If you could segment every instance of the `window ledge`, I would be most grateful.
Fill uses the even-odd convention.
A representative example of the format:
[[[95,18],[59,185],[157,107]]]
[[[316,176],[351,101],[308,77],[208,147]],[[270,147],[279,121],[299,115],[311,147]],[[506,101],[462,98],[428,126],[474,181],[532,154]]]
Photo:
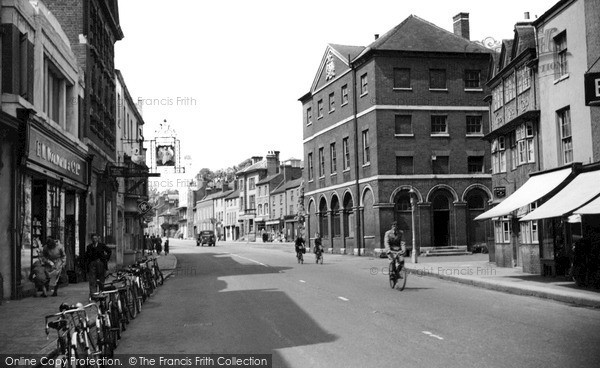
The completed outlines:
[[[314,179],[310,179],[309,181],[308,179],[308,183],[310,183],[314,182]]]
[[[393,90],[396,91],[411,91],[414,89],[411,87],[394,87]]]
[[[414,137],[414,134],[412,133],[408,134],[394,134],[395,137]]]
[[[335,173],[331,173],[330,176],[337,176],[337,172],[333,172]]]
[[[475,133],[477,134],[466,134],[466,137],[471,138],[476,137],[474,138],[479,138],[484,137],[484,134],[480,133]]]
[[[318,120],[322,119],[324,117],[322,116],[318,116],[317,119]]]
[[[362,165],[363,168],[366,167],[370,166],[370,162]]]
[[[330,114],[336,111],[334,110],[336,109],[333,109],[329,110],[329,112]]]
[[[348,169],[344,169],[343,172],[345,173],[346,172],[350,172],[350,168],[346,168]]]
[[[483,92],[483,88],[465,88],[464,91],[467,92]]]
[[[311,122],[307,124],[305,125],[307,126],[311,126],[312,124],[312,122]]]
[[[342,107],[348,104],[348,102],[344,102],[346,103],[342,103],[340,106]]]
[[[432,92],[448,92],[448,89],[446,88],[429,88],[429,91]]]
[[[359,96],[360,97],[362,98],[363,97],[367,95],[368,95],[368,91],[364,93]]]
[[[569,78],[569,73],[567,73],[563,75],[557,79],[553,82],[555,85]]]
[[[432,133],[431,136],[432,137],[447,138],[451,136],[447,133]]]

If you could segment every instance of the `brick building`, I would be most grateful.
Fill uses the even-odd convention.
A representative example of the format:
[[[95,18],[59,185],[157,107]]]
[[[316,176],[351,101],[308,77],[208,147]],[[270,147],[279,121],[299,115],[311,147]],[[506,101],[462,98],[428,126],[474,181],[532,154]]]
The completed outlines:
[[[416,199],[415,220],[416,244],[422,247],[470,246],[486,242],[487,224],[471,221],[486,209],[491,196],[490,154],[487,143],[481,139],[488,126],[488,107],[484,100],[491,51],[468,39],[468,14],[462,13],[455,17],[454,34],[415,16],[411,16],[366,47],[329,44],[309,92],[300,98],[303,108],[305,206],[307,210],[307,232],[312,236],[317,230],[322,234],[324,245],[335,252],[374,253],[383,246],[383,236],[393,220],[398,222],[408,245],[413,243],[411,197]]]
[[[90,241],[89,233],[98,233],[106,244],[116,248],[116,209],[117,179],[110,176],[107,167],[116,163],[116,84],[114,62],[114,44],[124,37],[120,26],[117,0],[45,0],[45,4],[62,26],[82,71],[82,81],[85,85],[85,92],[83,98],[79,97],[77,104],[79,108],[79,136],[89,148],[92,169],[90,177],[89,198],[85,212],[87,220],[86,241]]]

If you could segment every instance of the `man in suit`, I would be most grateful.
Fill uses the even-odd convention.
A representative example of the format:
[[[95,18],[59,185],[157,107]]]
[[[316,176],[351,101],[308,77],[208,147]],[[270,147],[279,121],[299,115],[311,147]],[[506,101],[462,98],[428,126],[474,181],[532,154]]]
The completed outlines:
[[[103,290],[103,286],[105,279],[105,275],[108,268],[108,262],[112,253],[110,248],[108,248],[105,244],[100,242],[100,237],[96,234],[92,234],[92,243],[87,246],[85,256],[87,267],[90,295],[100,290]]]

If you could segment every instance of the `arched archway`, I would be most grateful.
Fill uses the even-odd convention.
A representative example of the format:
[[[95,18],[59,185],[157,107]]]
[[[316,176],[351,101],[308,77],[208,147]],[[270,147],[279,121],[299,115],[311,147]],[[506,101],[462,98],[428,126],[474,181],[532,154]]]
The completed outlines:
[[[488,226],[489,221],[476,221],[473,219],[487,210],[487,204],[490,199],[487,192],[479,188],[474,188],[465,193],[465,199],[467,206],[466,221],[467,219],[467,242],[468,250],[472,250],[474,246],[486,244],[487,236],[487,231],[486,226]]]
[[[435,247],[442,247],[449,246],[451,242],[451,229],[450,224],[453,195],[445,189],[440,189],[430,194],[431,199],[432,219],[433,225],[432,230],[432,242]]]
[[[341,234],[341,226],[340,207],[340,203],[337,195],[335,193],[331,199],[331,205],[332,227],[331,232],[332,237],[339,237]]]
[[[396,221],[398,229],[403,231],[403,240],[408,244],[412,244],[412,218],[411,195],[408,190],[403,190],[396,192],[394,199],[394,220]]]
[[[318,230],[322,238],[329,238],[328,215],[327,201],[325,197],[321,197],[319,204],[318,212],[319,224]]]
[[[355,222],[354,203],[352,195],[350,192],[345,192],[343,199],[343,216],[344,232],[345,236],[353,238],[355,233],[354,229],[355,230],[354,226]]]
[[[373,237],[375,234],[375,215],[373,206],[374,202],[374,198],[373,193],[370,188],[364,190],[362,199],[363,209],[363,217],[364,221],[362,221],[363,225],[363,237]]]

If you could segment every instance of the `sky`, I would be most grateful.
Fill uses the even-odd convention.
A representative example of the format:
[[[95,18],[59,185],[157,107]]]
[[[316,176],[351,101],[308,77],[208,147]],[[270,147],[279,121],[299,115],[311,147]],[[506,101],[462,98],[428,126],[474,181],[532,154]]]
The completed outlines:
[[[294,2],[267,0],[242,1],[156,0],[120,0],[119,5],[120,23],[125,37],[115,45],[115,67],[121,71],[132,98],[141,103],[145,123],[144,134],[146,139],[152,139],[156,130],[165,119],[180,139],[182,156],[190,155],[194,173],[205,167],[215,170],[236,165],[252,156],[266,156],[268,151],[280,151],[280,159],[302,158],[302,109],[298,98],[309,91],[328,43],[365,46],[374,41],[374,34],[383,34],[413,14],[452,32],[452,17],[460,12],[470,12],[470,40],[482,40],[488,37],[498,40],[512,38],[515,22],[524,20],[524,12],[530,12],[532,20],[549,9],[558,0],[508,0],[501,2],[466,0],[419,0],[321,1],[307,0]]]

